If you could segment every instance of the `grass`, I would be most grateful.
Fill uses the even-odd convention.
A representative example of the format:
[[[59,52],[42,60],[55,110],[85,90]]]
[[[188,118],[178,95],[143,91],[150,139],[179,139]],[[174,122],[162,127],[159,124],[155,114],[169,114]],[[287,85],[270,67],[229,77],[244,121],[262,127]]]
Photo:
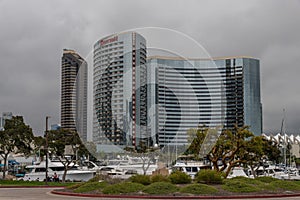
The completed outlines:
[[[201,170],[196,174],[195,179],[198,183],[213,184],[221,184],[223,180],[224,175],[221,173],[214,170]]]
[[[255,179],[251,179],[243,177],[236,177],[234,178],[225,180],[223,185],[222,186],[223,189],[227,191],[238,193],[242,193],[261,192],[265,192],[273,193],[279,190],[280,188],[275,186],[277,185],[272,183],[275,181],[279,181],[278,180],[271,177],[260,177]],[[288,182],[286,181],[285,181],[283,182]]]
[[[258,177],[255,179],[265,183],[270,183],[279,179],[274,179],[276,178],[265,176],[267,177]]]
[[[144,189],[145,186],[142,184],[138,183],[126,182],[121,182],[123,183],[113,184],[115,185],[110,185],[104,188],[102,191],[105,194],[125,194],[136,193]]]
[[[146,187],[144,187],[146,188],[142,191],[148,194],[171,194],[177,191],[178,191],[178,187],[175,185],[171,183],[167,182],[156,182]]]
[[[9,180],[0,180],[0,186],[45,186],[45,182],[33,181],[25,181]],[[75,184],[77,183],[69,182],[64,183],[58,182],[48,182],[48,186],[70,186]]]
[[[293,181],[277,180],[272,182],[271,181],[270,185],[278,189],[280,189],[292,191],[299,191],[300,189],[300,185],[294,181]]]
[[[229,181],[225,181],[224,185],[222,185],[222,189],[223,189],[230,192],[239,193],[248,193],[261,191],[261,189],[260,188],[253,185],[249,183],[243,182],[245,181],[235,180],[231,180]]]
[[[67,189],[77,193],[126,194],[133,194],[137,195],[141,194],[158,195],[189,195],[187,196],[196,195],[231,195],[232,193],[239,194],[268,194],[281,193],[287,191],[296,192],[300,192],[300,181],[294,181],[280,180],[269,177],[260,177],[255,179],[251,179],[243,177],[237,177],[230,179],[225,179],[219,184],[210,185],[212,181],[209,181],[210,184],[196,183],[197,180],[190,184],[182,183],[179,184],[170,182],[170,178],[159,175],[154,176],[136,176],[133,178],[126,181],[122,180],[112,180],[108,177],[97,177],[85,183],[65,183],[67,184],[49,182],[49,185],[54,186],[68,186]],[[35,186],[46,185],[42,182],[8,181],[0,181],[0,185],[12,185]],[[181,176],[176,175],[176,179]],[[149,179],[150,178],[151,182],[149,185]]]
[[[150,177],[151,176],[146,175],[142,175],[136,174],[138,175],[134,175],[129,178],[130,181],[135,183],[139,183],[145,185],[150,185],[151,182]]]
[[[192,184],[181,188],[180,191],[180,193],[189,194],[201,195],[202,194],[214,194],[218,193],[218,189],[212,186],[211,186],[204,184]]]
[[[87,193],[93,191],[100,191],[107,186],[108,186],[108,183],[106,182],[88,182],[85,184],[83,184],[78,187],[75,189],[74,190],[75,193]]]

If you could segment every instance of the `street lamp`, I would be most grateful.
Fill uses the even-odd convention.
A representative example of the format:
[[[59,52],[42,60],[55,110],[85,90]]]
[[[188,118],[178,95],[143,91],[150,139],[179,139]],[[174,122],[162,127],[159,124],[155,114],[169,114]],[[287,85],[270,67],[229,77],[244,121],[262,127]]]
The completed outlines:
[[[46,116],[46,124],[45,139],[46,143],[45,146],[46,154],[46,158],[45,165],[46,163],[45,169],[46,167],[45,180],[45,184],[48,185],[48,120],[50,117],[51,116]]]
[[[75,145],[76,149],[76,155],[75,156],[76,160],[76,164],[78,164],[78,153],[80,145],[78,144]]]

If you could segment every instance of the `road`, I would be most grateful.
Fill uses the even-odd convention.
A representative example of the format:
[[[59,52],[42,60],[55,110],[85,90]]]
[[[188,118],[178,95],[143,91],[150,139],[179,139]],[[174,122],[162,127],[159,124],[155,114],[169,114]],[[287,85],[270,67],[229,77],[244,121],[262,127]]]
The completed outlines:
[[[52,200],[73,199],[98,200],[121,200],[121,198],[97,198],[83,197],[65,196],[55,195],[50,193],[53,188],[0,188],[0,200]],[[300,200],[300,197],[291,197],[289,198],[268,198],[268,200]],[[263,199],[254,199],[257,200],[265,200],[265,198]],[[251,200],[249,199],[242,199],[245,200]],[[137,200],[139,199],[134,199]]]

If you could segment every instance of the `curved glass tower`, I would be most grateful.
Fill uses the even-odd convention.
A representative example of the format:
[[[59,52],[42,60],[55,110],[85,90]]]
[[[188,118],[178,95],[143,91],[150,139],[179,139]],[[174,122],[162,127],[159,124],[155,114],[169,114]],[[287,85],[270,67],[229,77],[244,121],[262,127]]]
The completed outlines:
[[[94,81],[93,85],[94,103],[93,134],[93,141],[98,144],[98,150],[112,152],[115,147],[122,149],[129,146],[137,148],[145,145],[149,147],[158,145],[162,147],[167,145],[184,146],[189,145],[189,137],[187,133],[189,129],[204,126],[217,130],[218,134],[212,133],[206,139],[208,144],[215,142],[222,129],[231,129],[236,125],[240,126],[249,125],[252,132],[256,135],[262,134],[262,110],[260,92],[260,71],[259,60],[248,57],[233,57],[209,59],[185,59],[178,57],[166,57],[156,56],[146,58],[146,39],[134,32],[123,33],[110,35],[97,41],[94,46]]]
[[[148,89],[150,94],[156,94],[149,97],[148,107],[153,107],[153,118],[149,128],[152,135],[156,135],[157,140],[156,142],[162,146],[172,143],[172,145],[188,145],[188,129],[204,126],[214,128],[231,129],[236,125],[240,126],[249,125],[252,132],[256,135],[262,134],[262,112],[260,98],[260,86],[259,61],[255,59],[246,57],[218,58],[211,60],[207,59],[184,59],[177,57],[161,57],[157,56],[148,58],[148,71],[149,76],[148,80],[151,86]]]

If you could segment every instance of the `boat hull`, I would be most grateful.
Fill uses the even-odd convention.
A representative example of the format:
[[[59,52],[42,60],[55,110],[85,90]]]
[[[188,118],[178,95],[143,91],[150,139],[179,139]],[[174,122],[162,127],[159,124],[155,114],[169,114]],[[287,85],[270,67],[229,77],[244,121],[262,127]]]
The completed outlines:
[[[70,181],[74,182],[81,181],[87,181],[94,177],[96,172],[90,171],[71,170],[67,171],[65,182],[66,181]],[[30,172],[32,173],[25,174],[25,175],[22,179],[25,181],[45,181],[45,172]],[[57,171],[56,173],[58,176],[58,178],[61,182],[63,175],[63,171]],[[50,181],[52,180],[52,176],[53,177],[55,172],[54,171],[52,172],[48,172],[48,176]]]

